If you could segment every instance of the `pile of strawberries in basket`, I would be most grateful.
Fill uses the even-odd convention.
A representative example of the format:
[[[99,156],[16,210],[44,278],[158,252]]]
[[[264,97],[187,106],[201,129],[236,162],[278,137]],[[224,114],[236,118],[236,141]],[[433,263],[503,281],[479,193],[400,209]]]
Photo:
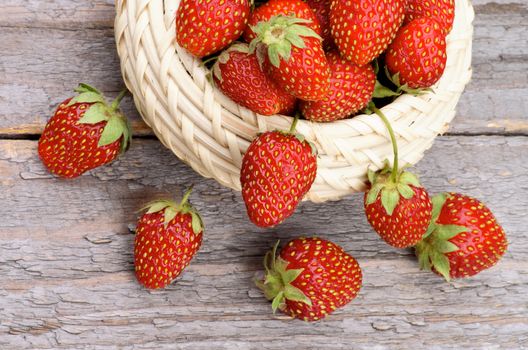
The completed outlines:
[[[420,89],[428,88],[439,80],[446,66],[446,37],[451,30],[454,18],[454,0],[305,0],[270,0],[253,9],[248,0],[182,0],[176,15],[176,35],[178,43],[192,54],[208,62],[215,61],[213,72],[214,81],[220,90],[235,102],[262,115],[284,114],[291,115],[297,108],[306,119],[319,122],[329,122],[350,117],[363,110],[372,99],[398,95],[403,92],[420,93]],[[385,80],[392,90],[381,84]],[[378,72],[380,66],[387,67]]]
[[[454,4],[451,0],[271,0],[253,9],[246,0],[182,0],[177,16],[177,41],[198,57],[204,57],[229,47],[218,55],[211,56],[214,81],[224,93],[238,103],[261,114],[292,113],[299,107],[289,131],[270,131],[257,136],[244,155],[240,176],[243,197],[249,219],[257,226],[267,228],[278,226],[294,213],[299,203],[314,183],[317,172],[317,153],[313,145],[295,130],[300,116],[315,121],[331,121],[348,117],[362,110],[376,114],[388,129],[394,152],[393,162],[377,172],[368,171],[368,188],[364,196],[365,215],[374,230],[388,244],[396,248],[414,248],[421,268],[435,272],[447,280],[472,276],[496,264],[508,248],[505,233],[488,208],[478,200],[459,193],[444,193],[431,197],[415,175],[399,167],[398,146],[390,122],[371,99],[395,96],[403,92],[417,94],[437,81],[442,74],[446,60],[445,38],[453,24]],[[362,285],[362,272],[357,261],[336,244],[314,236],[293,239],[277,253],[279,242],[264,258],[265,276],[256,284],[272,302],[272,308],[306,321],[320,320],[356,297]],[[38,152],[45,166],[56,176],[73,179],[87,171],[111,162],[128,149],[132,133],[127,120],[118,108],[124,91],[109,105],[98,89],[80,83],[76,96],[63,102],[48,123],[39,141]],[[137,226],[134,252],[136,278],[147,288],[164,288],[178,277],[201,247],[204,225],[198,211],[189,202],[190,188],[179,203],[169,200],[160,200],[147,204]],[[386,66],[388,88],[378,81],[382,61]],[[241,36],[247,42],[233,42]]]

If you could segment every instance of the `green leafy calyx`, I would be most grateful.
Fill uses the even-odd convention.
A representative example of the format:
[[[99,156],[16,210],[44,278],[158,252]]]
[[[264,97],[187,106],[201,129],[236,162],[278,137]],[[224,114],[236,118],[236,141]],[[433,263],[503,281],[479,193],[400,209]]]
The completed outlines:
[[[429,92],[434,91],[430,88],[412,88],[408,86],[408,84],[401,85],[400,79],[399,77],[399,73],[397,73],[393,75],[391,75],[386,65],[385,68],[385,73],[388,79],[397,87],[396,94],[400,95],[405,92],[406,93],[416,96],[422,95]]]
[[[399,91],[394,91],[387,87],[383,85],[377,80],[376,81],[375,86],[372,98],[379,98],[394,97],[399,96],[403,93]]]
[[[264,265],[266,272],[264,279],[256,281],[256,285],[263,291],[266,298],[272,302],[272,308],[274,313],[278,309],[284,309],[286,300],[302,302],[312,307],[311,299],[304,294],[303,291],[293,286],[291,283],[296,280],[303,271],[303,269],[287,269],[288,262],[281,258],[276,256],[276,254],[279,243],[279,240],[275,245],[272,251],[268,252],[264,259]]]
[[[119,105],[127,91],[122,91],[112,103],[108,104],[100,91],[95,88],[83,83],[82,83],[74,90],[79,94],[72,98],[68,104],[70,106],[79,103],[90,103],[91,105],[77,123],[84,124],[96,124],[102,122],[107,123],[104,127],[98,143],[98,147],[102,147],[110,144],[118,140],[122,137],[121,148],[123,154],[129,147],[132,135],[131,127],[127,119],[119,109]]]
[[[192,218],[192,228],[194,233],[198,234],[202,232],[204,228],[203,222],[197,210],[190,204],[189,199],[193,187],[191,186],[185,193],[180,203],[179,204],[174,201],[165,199],[157,200],[149,203],[140,210],[144,211],[148,214],[156,213],[164,210],[164,225],[165,229],[171,221],[175,218],[178,213],[185,214],[190,214]]]
[[[392,174],[392,168],[387,162],[385,166],[382,170],[375,172],[369,169],[368,174],[368,178],[371,186],[367,193],[367,205],[374,203],[379,197],[386,212],[389,216],[392,215],[401,197],[407,199],[411,199],[416,194],[411,186],[418,188],[418,187],[422,187],[417,177],[413,173],[401,170],[398,170],[396,178],[394,181]]]
[[[449,240],[468,230],[465,226],[453,225],[446,225],[438,224],[437,221],[449,194],[443,193],[432,197],[433,206],[432,219],[428,229],[421,241],[415,247],[415,251],[419,261],[420,268],[429,271],[433,268],[439,273],[448,281],[450,280],[450,264],[446,254],[457,251],[460,248]]]
[[[272,17],[269,21],[263,21],[254,26],[250,26],[257,37],[251,42],[249,48],[252,53],[260,43],[266,46],[269,60],[272,65],[276,67],[280,67],[280,60],[289,61],[291,54],[292,46],[303,49],[305,46],[305,41],[303,38],[311,37],[323,40],[314,30],[307,26],[312,21],[295,17],[280,15]]]

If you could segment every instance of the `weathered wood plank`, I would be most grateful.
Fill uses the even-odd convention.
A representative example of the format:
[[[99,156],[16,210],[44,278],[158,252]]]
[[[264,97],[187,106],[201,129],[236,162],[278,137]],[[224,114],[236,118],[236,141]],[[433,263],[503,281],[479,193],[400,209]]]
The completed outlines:
[[[528,137],[457,137],[441,137],[418,167],[425,185],[433,192],[448,190],[464,191],[485,201],[504,225],[510,241],[509,252],[498,266],[474,278],[447,284],[435,275],[420,272],[411,252],[392,249],[381,242],[370,229],[362,214],[361,195],[356,195],[339,202],[318,205],[303,203],[297,214],[282,226],[267,232],[256,228],[247,221],[239,194],[199,177],[155,141],[138,140],[127,155],[117,162],[72,181],[59,180],[49,176],[36,157],[36,141],[0,141],[0,177],[2,205],[0,213],[0,274],[3,278],[0,288],[0,348],[5,349],[78,349],[83,348],[114,349],[340,349],[349,348],[404,349],[424,347],[430,349],[520,349],[528,347],[528,240],[526,215],[528,180]],[[297,235],[316,233],[339,243],[359,260],[364,272],[364,286],[357,300],[317,325],[284,320],[270,314],[270,306],[251,282],[261,267],[261,257],[277,238],[286,240]],[[138,286],[133,276],[132,235],[130,230],[136,219],[136,210],[145,202],[164,194],[179,193],[190,183],[195,183],[194,204],[201,210],[207,228],[202,249],[180,280],[164,291],[149,292]]]
[[[112,28],[114,16],[114,0],[91,0],[87,1],[77,0],[45,0],[35,1],[3,0],[1,5],[0,22],[3,26],[16,27],[32,27],[76,30],[90,28]]]
[[[64,0],[36,2],[9,0],[0,7],[0,52],[0,134],[38,134],[58,103],[69,95],[72,88],[81,80],[94,84],[111,93],[116,93],[122,86],[118,61],[113,38],[112,25],[114,11],[112,0],[68,1]],[[458,110],[458,116],[450,132],[454,134],[509,133],[528,135],[528,103],[524,97],[528,95],[528,43],[525,34],[528,30],[528,4],[522,0],[500,1],[480,0],[474,2],[477,13],[474,44],[474,78],[462,98]],[[138,133],[145,134],[150,132],[142,122],[130,101],[125,101],[124,109],[134,122]]]
[[[120,77],[119,62],[111,29],[68,31],[51,29],[27,28],[1,28],[0,33],[0,68],[0,134],[36,134],[41,132],[46,122],[59,103],[72,95],[72,90],[81,81],[97,86],[113,98],[124,86]],[[136,133],[145,134],[152,132],[140,119],[131,98],[123,102],[123,111],[131,118]]]
[[[113,24],[113,18],[114,0],[91,0],[87,1],[77,0],[42,0],[38,2],[27,0],[23,1],[11,0],[4,0],[2,4],[2,13],[0,13],[0,21],[4,26],[21,27],[40,27],[76,29],[91,27],[96,28],[111,28]],[[523,23],[517,18],[511,18],[511,14],[527,15],[528,11],[523,0],[472,0],[477,15],[490,15],[510,22]]]

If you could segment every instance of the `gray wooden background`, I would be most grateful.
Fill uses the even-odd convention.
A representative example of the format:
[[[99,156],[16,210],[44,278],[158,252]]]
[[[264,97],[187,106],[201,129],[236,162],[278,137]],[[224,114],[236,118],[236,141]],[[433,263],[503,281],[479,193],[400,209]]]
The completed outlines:
[[[528,5],[526,0],[475,0],[474,78],[460,102],[457,117],[449,133],[439,139],[416,169],[431,192],[455,189],[485,200],[505,227],[511,245],[500,265],[473,278],[448,284],[432,274],[419,271],[411,250],[395,250],[382,243],[368,226],[363,215],[361,195],[322,205],[303,203],[295,216],[279,228],[267,232],[256,228],[247,221],[240,195],[200,177],[163,148],[137,115],[128,97],[123,108],[134,121],[136,139],[129,153],[111,166],[101,168],[73,181],[56,180],[47,173],[36,156],[37,138],[54,109],[80,80],[93,84],[113,96],[122,88],[112,29],[114,9],[112,0],[0,0],[0,349],[415,349],[528,349],[528,30]],[[317,234],[337,242],[358,259],[364,272],[364,287],[356,300],[321,323],[307,324],[271,315],[270,306],[251,282],[261,265],[262,256],[275,240]],[[197,185],[192,199],[203,215],[207,228],[202,249],[180,280],[164,291],[148,291],[137,285],[133,273],[133,226],[137,217],[136,211],[146,201],[165,195],[179,195],[191,182]]]

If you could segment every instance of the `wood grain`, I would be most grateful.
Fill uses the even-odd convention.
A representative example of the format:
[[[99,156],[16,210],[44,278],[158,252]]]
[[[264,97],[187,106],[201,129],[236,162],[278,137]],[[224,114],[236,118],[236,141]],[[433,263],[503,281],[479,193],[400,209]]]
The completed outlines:
[[[116,55],[112,29],[113,17],[113,0],[63,0],[27,1],[4,0],[0,6],[0,52],[0,135],[38,134],[58,103],[69,96],[71,90],[81,80],[98,86],[110,95],[115,95],[122,87],[119,65]],[[523,0],[479,0],[474,2],[476,11],[474,49],[474,76],[458,107],[458,116],[451,129],[451,134],[515,134],[528,135],[528,101],[523,97],[528,95],[528,43],[525,34],[528,30],[528,3]],[[137,134],[147,134],[151,132],[141,121],[130,101],[124,101],[124,110],[134,122]]]
[[[339,202],[318,205],[303,203],[295,216],[281,227],[268,231],[257,229],[248,222],[239,194],[199,177],[154,140],[137,140],[128,154],[110,166],[98,169],[76,180],[66,181],[50,177],[36,157],[36,141],[0,140],[0,182],[2,186],[0,233],[0,348],[5,349],[279,349],[461,349],[528,349],[528,264],[528,219],[526,215],[528,182],[528,137],[478,137],[454,136],[440,138],[418,167],[424,184],[434,193],[446,190],[462,191],[480,198],[488,204],[507,231],[510,244],[509,251],[499,265],[473,278],[447,284],[431,273],[420,272],[411,251],[392,249],[381,242],[371,230],[363,217],[361,195],[355,195]],[[337,242],[358,259],[364,272],[364,287],[355,301],[323,322],[308,324],[271,315],[270,305],[251,282],[260,269],[262,256],[275,240],[318,234]],[[178,194],[190,183],[196,183],[192,201],[201,211],[207,227],[202,249],[180,279],[164,291],[149,292],[138,285],[133,275],[132,232],[138,209],[145,202],[160,196]]]
[[[114,10],[113,0],[2,0],[0,5],[0,229],[0,349],[42,349],[334,349],[528,349],[528,218],[526,214],[528,186],[528,52],[528,3],[524,0],[473,0],[476,11],[474,49],[474,78],[461,100],[450,137],[441,137],[417,168],[424,183],[433,193],[448,190],[465,192],[486,201],[506,230],[511,245],[500,265],[471,279],[446,284],[433,274],[418,271],[412,252],[392,249],[381,242],[364,220],[360,195],[322,205],[303,203],[294,217],[279,228],[265,232],[249,224],[239,195],[197,175],[154,140],[136,140],[131,150],[121,160],[70,182],[51,177],[36,157],[36,141],[3,139],[38,135],[58,103],[65,99],[80,80],[96,85],[112,97],[123,87],[112,31]],[[364,271],[364,287],[356,300],[321,323],[307,324],[271,314],[269,304],[251,282],[261,269],[262,256],[276,240],[317,233],[336,242],[357,258]],[[137,285],[133,273],[133,230],[138,208],[151,199],[180,194],[190,183],[196,183],[193,201],[203,214],[207,229],[203,248],[179,280],[164,291],[149,292]],[[133,107],[130,97],[123,102],[123,110],[132,119],[136,135],[152,135]]]

